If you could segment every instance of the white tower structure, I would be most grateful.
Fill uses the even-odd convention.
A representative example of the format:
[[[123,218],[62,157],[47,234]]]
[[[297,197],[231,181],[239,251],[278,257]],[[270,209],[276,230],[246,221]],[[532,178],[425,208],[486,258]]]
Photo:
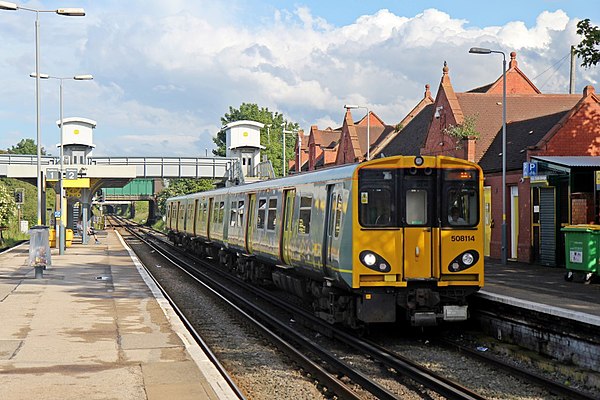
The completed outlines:
[[[266,148],[260,145],[260,131],[265,125],[256,121],[244,120],[229,123],[224,128],[226,135],[226,157],[240,158],[240,164],[244,177],[256,177],[255,167],[260,163],[260,150]]]
[[[64,147],[63,152],[64,159],[63,162],[65,165],[74,164],[87,164],[87,160],[92,154],[94,148],[92,131],[96,126],[96,121],[89,119],[77,117],[71,118],[63,118],[64,124],[62,143]],[[56,122],[60,129],[60,119]],[[60,144],[57,145],[60,151]]]

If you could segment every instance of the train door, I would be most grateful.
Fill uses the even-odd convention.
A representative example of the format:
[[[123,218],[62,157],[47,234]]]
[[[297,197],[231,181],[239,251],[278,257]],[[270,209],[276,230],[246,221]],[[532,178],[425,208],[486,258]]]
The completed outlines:
[[[200,206],[199,216],[200,222],[199,224],[200,236],[205,237],[207,237],[207,217],[208,211],[207,209],[208,205],[207,201],[204,197],[201,201]]]
[[[247,253],[250,254],[252,253],[252,232],[255,225],[256,211],[255,209],[256,205],[256,194],[249,194],[247,213],[247,217],[245,229],[245,245]]]
[[[401,188],[403,192],[401,196],[405,201],[402,218],[403,222],[403,237],[404,275],[405,279],[413,279],[432,278],[432,257],[433,229],[435,210],[434,192],[435,186],[434,177],[430,174],[426,175],[420,170],[413,170],[403,176]]]
[[[208,213],[206,223],[206,236],[208,240],[211,240],[211,228],[213,215],[214,209],[213,211],[214,198],[210,197],[208,203],[208,210],[207,208]]]
[[[323,251],[324,268],[327,276],[327,269],[331,268],[335,269],[339,269],[339,231],[341,219],[342,184],[327,185],[327,200],[325,214],[325,237]]]
[[[283,231],[281,236],[280,251],[280,255],[282,262],[286,265],[291,264],[291,256],[290,241],[293,234],[293,217],[295,201],[295,189],[289,189],[284,191],[283,216]]]
[[[193,221],[193,227],[192,232],[194,236],[198,235],[197,229],[199,228],[198,224],[199,206],[199,199],[195,199],[193,213],[192,217]]]
[[[182,200],[178,202],[177,224],[177,230],[178,232],[182,232],[184,230],[185,206]]]

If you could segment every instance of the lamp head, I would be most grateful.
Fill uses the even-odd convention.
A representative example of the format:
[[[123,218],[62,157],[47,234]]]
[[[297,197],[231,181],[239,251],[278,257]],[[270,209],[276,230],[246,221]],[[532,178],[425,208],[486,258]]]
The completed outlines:
[[[17,10],[18,8],[17,4],[11,2],[1,1],[0,2],[0,10]]]
[[[472,47],[469,51],[469,53],[474,54],[489,54],[492,52],[491,49],[476,47]]]
[[[83,75],[77,75],[72,78],[75,80],[93,80],[93,76],[89,74],[85,74]]]
[[[85,12],[83,8],[64,8],[60,9],[57,9],[56,12],[57,14],[67,16],[85,16]]]
[[[50,76],[47,74],[40,73],[39,76],[40,79],[49,79]],[[30,74],[30,77],[35,78],[37,77],[35,76],[37,76],[35,72],[34,72]]]
[[[344,104],[344,108],[349,109],[356,109],[360,107],[357,105],[346,104],[345,106]]]

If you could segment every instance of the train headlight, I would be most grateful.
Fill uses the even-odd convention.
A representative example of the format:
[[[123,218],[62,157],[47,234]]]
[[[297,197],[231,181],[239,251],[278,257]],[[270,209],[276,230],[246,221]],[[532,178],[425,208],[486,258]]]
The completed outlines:
[[[462,261],[466,266],[470,266],[472,265],[474,261],[474,257],[471,253],[467,252],[462,255]]]
[[[423,165],[424,161],[423,157],[419,156],[417,156],[416,158],[415,156],[414,162],[416,166],[420,166]]]
[[[464,251],[455,258],[448,264],[448,268],[449,272],[458,272],[463,271],[476,265],[480,258],[480,254],[475,250],[472,249]]]
[[[376,263],[377,259],[376,255],[370,252],[363,255],[363,262],[364,262],[366,266],[370,267],[374,265]]]
[[[376,271],[382,273],[387,273],[391,271],[391,265],[382,257],[378,254],[370,250],[363,250],[359,255],[359,259],[362,264],[371,270]]]

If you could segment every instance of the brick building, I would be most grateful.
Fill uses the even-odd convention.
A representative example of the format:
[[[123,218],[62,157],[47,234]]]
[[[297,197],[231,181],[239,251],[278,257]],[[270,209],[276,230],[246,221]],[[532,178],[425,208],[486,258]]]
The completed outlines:
[[[600,162],[587,160],[584,166],[581,160],[571,159],[571,165],[566,165],[556,156],[597,156],[600,152],[600,104],[592,86],[585,87],[583,94],[543,94],[518,67],[516,55],[513,51],[506,75],[507,90],[506,107],[506,195],[507,253],[509,258],[521,261],[555,265],[564,264],[564,240],[560,227],[572,222],[572,213],[582,213],[572,209],[573,204],[587,204],[586,215],[597,214],[596,210],[590,212],[589,198],[596,199],[592,177],[594,168],[600,169]],[[422,141],[423,145],[419,150],[422,155],[452,155],[479,163],[484,170],[486,191],[486,255],[501,259],[502,182],[502,76],[490,84],[465,92],[455,92],[450,79],[449,67],[444,64],[441,81],[434,101],[431,105],[420,103],[421,111],[412,118],[414,124],[420,120],[428,120],[427,128],[422,133],[423,122],[412,129],[411,135],[405,135],[404,128],[380,150],[387,155],[400,154],[416,154],[415,145]],[[464,125],[468,119],[474,122],[476,135],[458,138],[449,134],[453,127]],[[539,165],[536,176],[530,177],[523,174],[524,163]],[[588,200],[571,203],[573,193]],[[404,149],[398,146],[404,135]]]
[[[592,86],[585,87],[582,94],[543,94],[518,67],[516,53],[512,51],[506,75],[506,196],[507,254],[510,259],[553,265],[564,265],[564,237],[560,230],[563,225],[584,221],[599,224],[600,156],[600,101]],[[387,125],[373,113],[354,123],[351,112],[347,109],[341,128],[321,130],[312,125],[306,149],[301,150],[308,155],[305,169],[312,170],[328,166],[364,161],[367,153],[367,117],[370,124],[370,158],[397,155],[451,155],[479,163],[485,173],[485,215],[486,239],[485,254],[493,258],[501,258],[502,192],[502,75],[492,83],[464,92],[456,92],[450,80],[450,68],[444,63],[441,80],[434,99],[427,84],[424,97],[396,126]],[[456,136],[456,132],[469,124],[473,126],[473,133],[464,137]]]

